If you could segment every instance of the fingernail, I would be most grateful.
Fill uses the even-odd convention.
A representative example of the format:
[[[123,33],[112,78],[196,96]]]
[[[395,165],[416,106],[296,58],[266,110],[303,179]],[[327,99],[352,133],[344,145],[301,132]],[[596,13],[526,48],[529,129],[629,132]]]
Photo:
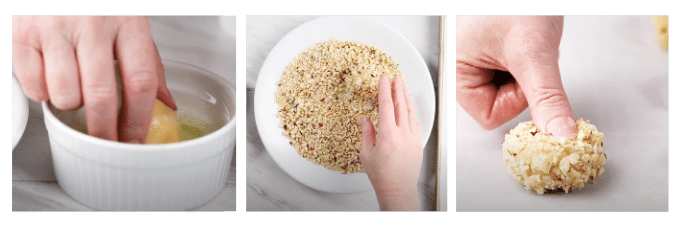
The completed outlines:
[[[555,138],[559,139],[565,137],[570,137],[574,134],[576,133],[576,125],[574,119],[567,117],[560,117],[552,120],[547,124],[546,129],[547,132],[552,134]]]

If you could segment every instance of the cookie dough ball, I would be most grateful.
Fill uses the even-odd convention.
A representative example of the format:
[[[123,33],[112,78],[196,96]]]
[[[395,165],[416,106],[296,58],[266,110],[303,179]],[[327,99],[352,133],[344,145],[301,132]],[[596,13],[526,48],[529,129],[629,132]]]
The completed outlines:
[[[668,17],[667,15],[665,16],[652,16],[652,20],[654,24],[654,28],[656,32],[657,37],[661,46],[665,49],[668,49]]]
[[[555,190],[562,189],[567,193],[576,188],[582,188],[587,181],[592,181],[603,173],[606,156],[603,151],[603,143],[604,135],[593,125],[581,118],[576,123],[578,131],[576,138],[562,138],[558,140],[550,135],[542,133],[532,122],[523,122],[506,134],[503,144],[503,162],[510,176],[522,183],[527,190],[532,189],[541,195],[547,190]]]
[[[180,141],[180,133],[181,127],[175,112],[170,108],[160,101],[156,99],[152,112],[152,117],[150,127],[146,139],[146,144],[159,144],[172,143]]]

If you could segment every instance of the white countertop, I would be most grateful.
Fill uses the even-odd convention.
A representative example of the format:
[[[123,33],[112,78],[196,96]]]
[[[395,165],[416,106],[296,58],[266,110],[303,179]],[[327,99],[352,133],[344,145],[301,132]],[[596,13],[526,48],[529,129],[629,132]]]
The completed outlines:
[[[525,190],[517,181],[509,177],[502,162],[502,141],[505,133],[521,122],[531,120],[528,110],[509,122],[491,131],[484,130],[457,104],[456,191],[457,211],[668,211],[668,166],[669,134],[668,91],[669,65],[668,52],[661,49],[657,42],[650,17],[646,16],[566,16],[565,21],[559,61],[563,83],[575,116],[590,120],[605,136],[604,151],[607,155],[604,173],[595,180],[595,184],[587,183],[585,187],[566,194],[562,192],[539,195],[532,191]]]
[[[253,106],[255,86],[260,69],[268,54],[283,36],[296,27],[310,20],[317,18],[317,16],[246,16],[247,42],[246,55],[247,73],[246,77],[247,85],[247,167],[247,192],[247,211],[296,210],[336,210],[340,211],[359,210],[379,210],[375,193],[371,191],[362,193],[344,194],[328,193],[315,190],[298,182],[284,172],[275,162],[266,150],[260,138],[255,122]],[[367,18],[383,23],[401,33],[414,45],[425,61],[433,80],[436,93],[438,88],[438,59],[439,17],[397,16],[376,16]],[[435,129],[431,132],[423,132],[432,134],[424,150],[424,160],[418,187],[422,210],[436,210],[436,191],[435,184],[436,178],[435,157],[436,147],[437,121],[435,121]],[[446,184],[445,178],[441,184]]]
[[[152,33],[162,59],[168,59],[188,63],[208,70],[226,78],[230,82],[235,84],[235,17],[150,17]],[[47,134],[43,119],[41,106],[37,102],[29,101],[29,118],[26,129],[19,143],[12,153],[12,210],[20,211],[93,210],[81,204],[74,200],[65,193],[58,184],[53,171],[52,160]],[[195,209],[205,211],[236,211],[235,198],[235,159],[233,157],[226,186],[213,200]]]

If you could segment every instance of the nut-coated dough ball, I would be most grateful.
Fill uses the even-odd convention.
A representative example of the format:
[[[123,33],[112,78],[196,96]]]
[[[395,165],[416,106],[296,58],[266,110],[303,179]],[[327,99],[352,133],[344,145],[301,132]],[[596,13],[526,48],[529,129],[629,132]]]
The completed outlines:
[[[567,193],[576,188],[582,188],[587,181],[592,181],[603,173],[606,156],[603,151],[603,144],[604,134],[598,131],[595,126],[581,118],[576,123],[578,131],[576,138],[569,139],[565,138],[557,139],[547,134],[541,133],[537,127],[531,122],[523,122],[506,134],[503,144],[503,162],[510,176],[522,183],[527,190],[532,189],[542,195],[546,190],[555,190],[562,189]]]
[[[660,44],[664,49],[668,49],[668,31],[669,27],[668,22],[668,16],[666,15],[664,16],[652,16],[652,19],[658,40]]]

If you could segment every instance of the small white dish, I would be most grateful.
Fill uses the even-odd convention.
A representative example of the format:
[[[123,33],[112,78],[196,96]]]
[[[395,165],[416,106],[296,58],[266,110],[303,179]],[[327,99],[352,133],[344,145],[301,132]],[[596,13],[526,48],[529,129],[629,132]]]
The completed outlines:
[[[23,92],[22,88],[16,77],[13,74],[12,78],[13,82],[12,92],[12,129],[13,149],[16,147],[22,136],[26,127],[28,119],[29,113],[28,99]]]
[[[257,127],[264,145],[276,163],[289,175],[306,186],[322,191],[338,193],[354,193],[372,190],[372,186],[366,174],[362,173],[345,174],[327,169],[321,165],[315,164],[298,154],[293,146],[289,144],[288,138],[282,135],[282,130],[279,126],[280,120],[276,115],[278,111],[278,106],[275,101],[276,84],[280,79],[287,65],[300,53],[316,43],[330,40],[335,37],[340,40],[347,40],[360,42],[378,47],[397,61],[406,80],[406,88],[410,91],[417,117],[421,126],[423,147],[426,144],[433,126],[436,105],[432,78],[424,61],[417,50],[404,36],[392,29],[380,23],[370,20],[353,17],[325,17],[310,21],[297,27],[282,38],[269,54],[264,62],[257,81],[254,99],[254,108]]]
[[[219,76],[200,68],[183,63],[163,61],[167,83],[178,107],[178,117],[190,111],[211,120],[208,124],[218,123],[214,132],[192,140],[168,144],[150,145],[130,144],[105,140],[90,136],[75,130],[71,126],[85,121],[83,108],[73,111],[59,111],[46,101],[42,103],[46,127],[48,132],[55,174],[59,184],[65,192],[80,203],[98,210],[188,210],[199,206],[211,200],[225,187],[235,146],[235,125],[237,121],[235,114],[235,87]],[[177,92],[190,94],[212,104],[196,107],[191,99],[180,99]]]

